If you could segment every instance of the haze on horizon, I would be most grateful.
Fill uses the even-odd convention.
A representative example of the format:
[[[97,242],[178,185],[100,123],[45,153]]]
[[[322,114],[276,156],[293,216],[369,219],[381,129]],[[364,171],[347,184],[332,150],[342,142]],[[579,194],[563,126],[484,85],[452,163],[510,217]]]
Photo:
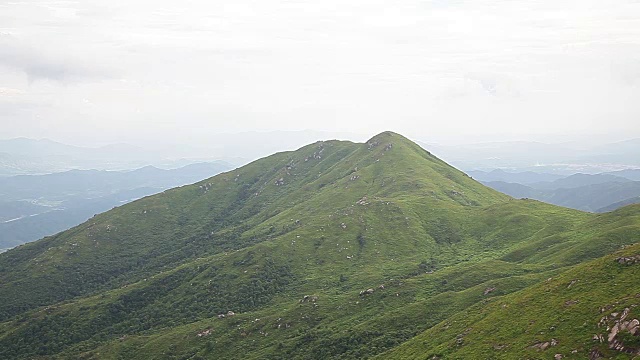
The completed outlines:
[[[68,0],[0,1],[0,138],[26,137],[45,138],[80,145],[115,143],[206,143],[215,134],[251,131],[304,130],[326,131],[360,139],[388,129],[425,141],[452,142],[486,140],[559,140],[600,137],[616,141],[640,136],[640,1],[531,1],[402,0],[394,3],[358,0],[338,1],[201,1],[78,1]]]

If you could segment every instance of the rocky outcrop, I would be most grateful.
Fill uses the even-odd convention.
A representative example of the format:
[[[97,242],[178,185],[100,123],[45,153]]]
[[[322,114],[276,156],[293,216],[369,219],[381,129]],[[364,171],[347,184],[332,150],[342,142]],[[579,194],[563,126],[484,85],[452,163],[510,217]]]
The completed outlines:
[[[484,290],[483,295],[487,295],[491,293],[496,290],[496,287],[489,287]]]
[[[615,259],[615,261],[622,265],[633,265],[639,263],[640,263],[640,255],[634,255],[636,256],[624,257],[620,257]]]
[[[621,352],[631,354],[640,355],[640,321],[636,318],[630,318],[630,308],[626,307],[622,312],[613,312],[608,315],[603,316],[598,323],[598,328],[603,328],[608,332],[604,334],[597,334],[593,336],[593,340],[601,343],[606,341],[611,349]]]
[[[359,295],[361,296],[373,294],[376,291],[372,288],[371,288],[361,291]]]
[[[316,295],[306,295],[298,302],[303,303],[307,303],[307,302],[311,303],[315,303],[320,298]]]
[[[472,331],[472,328],[467,328],[461,333],[456,336],[456,345],[460,346],[464,344],[464,340],[467,335]]]
[[[225,314],[219,314],[218,317],[219,319],[223,319],[227,317],[232,317],[236,315],[233,311],[229,311]]]
[[[559,342],[555,339],[550,339],[552,340],[548,341],[539,342],[530,346],[530,348],[540,350],[538,351],[543,351],[548,349],[550,347],[556,346],[558,343]]]
[[[316,160],[321,160],[323,155],[324,149],[324,144],[321,142],[318,146],[318,150],[313,153],[310,157],[307,157],[303,160],[306,162],[313,159]]]
[[[593,349],[589,354],[589,360],[598,360],[602,358],[603,358],[603,354],[597,349]]]
[[[374,141],[367,143],[368,150],[372,150],[373,148],[378,146],[379,145],[379,141]]]
[[[569,300],[565,301],[564,305],[566,306],[570,306],[575,305],[579,303],[579,300]]]

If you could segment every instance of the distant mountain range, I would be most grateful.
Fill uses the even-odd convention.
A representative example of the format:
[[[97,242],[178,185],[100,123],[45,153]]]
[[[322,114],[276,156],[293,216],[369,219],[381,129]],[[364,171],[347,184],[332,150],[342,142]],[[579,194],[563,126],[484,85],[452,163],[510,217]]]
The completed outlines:
[[[220,160],[239,166],[271,153],[296,149],[307,143],[327,138],[363,141],[363,136],[351,133],[306,131],[295,131],[246,132],[231,134],[208,134],[192,144],[178,144],[144,145],[116,144],[98,147],[83,147],[67,145],[46,139],[37,140],[24,138],[0,140],[0,176],[27,174],[43,174],[76,169],[122,170],[139,168],[148,165],[164,168],[174,168],[198,162]],[[525,141],[470,144],[452,146],[418,143],[463,171],[502,169],[518,172],[526,171],[555,174],[567,176],[579,172],[592,174],[636,168],[640,168],[640,138],[626,141],[600,145],[570,143],[552,144]]]
[[[220,160],[238,166],[277,151],[293,150],[309,142],[330,137],[339,138],[357,138],[358,135],[334,132],[305,131],[297,131],[245,132],[233,134],[210,134],[198,144],[161,144],[140,146],[127,144],[114,144],[98,147],[84,147],[68,145],[46,139],[39,140],[24,138],[0,140],[0,176],[45,174],[75,169],[122,170],[136,169],[150,164],[162,168],[175,168],[194,163]]]
[[[63,199],[80,194],[89,197],[93,195],[101,196],[106,194],[110,194],[117,190],[132,189],[141,187],[160,188],[165,188],[193,182],[220,172],[231,169],[232,165],[222,162],[192,164],[176,169],[165,170],[151,166],[147,166],[139,169],[128,171],[82,170],[72,170],[64,172],[44,175],[28,175],[0,178],[0,199],[9,200],[38,199],[42,198],[52,201]]]
[[[532,184],[542,182],[549,182],[564,178],[565,176],[557,174],[543,173],[539,173],[531,171],[519,172],[510,172],[499,169],[496,169],[491,171],[471,170],[466,173],[478,181],[487,182],[496,182],[494,181],[524,184]]]
[[[230,169],[230,165],[223,162],[191,164],[178,169],[164,170],[149,166],[131,171],[74,170],[46,175],[28,175],[0,178],[0,249],[4,249],[51,235],[81,223],[94,215],[131,201],[174,187],[192,183]]]
[[[511,171],[507,171],[500,169],[495,169],[491,171],[484,171],[476,170],[466,172],[475,179],[484,182],[498,181],[531,185],[535,187],[543,187],[550,184],[550,188],[573,187],[591,184],[602,183],[610,181],[618,182],[633,181],[640,181],[640,168],[610,172],[605,172],[597,174],[589,174],[575,173],[568,176],[552,173],[542,173],[530,171],[521,172]]]
[[[112,145],[95,148],[79,147],[64,144],[45,139],[37,140],[21,138],[6,140],[0,140],[0,176],[5,176],[25,174],[42,174],[65,171],[72,169],[127,169],[144,166],[150,163],[159,161],[158,157],[137,147],[125,144]]]
[[[608,212],[613,211],[619,208],[634,204],[639,204],[640,202],[640,196],[629,198],[628,199],[608,205],[597,210],[596,212]]]
[[[471,176],[488,186],[516,198],[530,198],[558,205],[585,211],[596,212],[612,211],[623,206],[639,202],[640,192],[640,181],[634,181],[640,173],[640,170],[628,170],[609,173],[595,174],[576,174],[565,177],[560,177],[554,174],[542,174],[530,172],[512,173],[499,170],[489,172],[475,171],[468,172]],[[552,181],[540,181],[544,179]]]

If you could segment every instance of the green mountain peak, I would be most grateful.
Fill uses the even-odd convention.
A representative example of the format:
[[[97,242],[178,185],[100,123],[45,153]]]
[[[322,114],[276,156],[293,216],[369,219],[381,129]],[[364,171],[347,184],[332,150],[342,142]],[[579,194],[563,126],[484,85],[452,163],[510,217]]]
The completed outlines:
[[[312,143],[295,151],[278,153],[209,179],[151,196],[103,213],[70,230],[0,254],[0,358],[259,358],[365,358],[384,355],[427,330],[492,298],[520,292],[585,261],[607,255],[640,237],[640,208],[629,207],[610,214],[594,215],[527,200],[516,200],[483,186],[397,133],[384,132],[361,144],[336,140]]]

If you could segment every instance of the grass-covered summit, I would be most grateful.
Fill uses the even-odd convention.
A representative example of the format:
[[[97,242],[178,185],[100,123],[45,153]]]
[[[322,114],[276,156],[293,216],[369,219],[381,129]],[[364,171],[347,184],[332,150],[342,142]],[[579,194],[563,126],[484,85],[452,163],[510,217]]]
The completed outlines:
[[[385,131],[363,144],[339,141],[318,142],[292,152],[279,153],[206,180],[143,199],[99,215],[77,227],[0,255],[0,358],[169,358],[174,359],[227,358],[247,359],[392,357],[401,354],[447,357],[447,347],[420,348],[417,342],[447,320],[481,308],[490,298],[518,297],[549,278],[571,271],[576,264],[604,256],[636,241],[640,235],[640,208],[634,205],[609,214],[594,215],[527,200],[516,200],[485,187],[398,134]],[[516,336],[493,356],[533,353]],[[478,351],[465,353],[464,344],[457,344],[455,358],[473,358]],[[608,344],[598,343],[599,351],[606,354]]]

